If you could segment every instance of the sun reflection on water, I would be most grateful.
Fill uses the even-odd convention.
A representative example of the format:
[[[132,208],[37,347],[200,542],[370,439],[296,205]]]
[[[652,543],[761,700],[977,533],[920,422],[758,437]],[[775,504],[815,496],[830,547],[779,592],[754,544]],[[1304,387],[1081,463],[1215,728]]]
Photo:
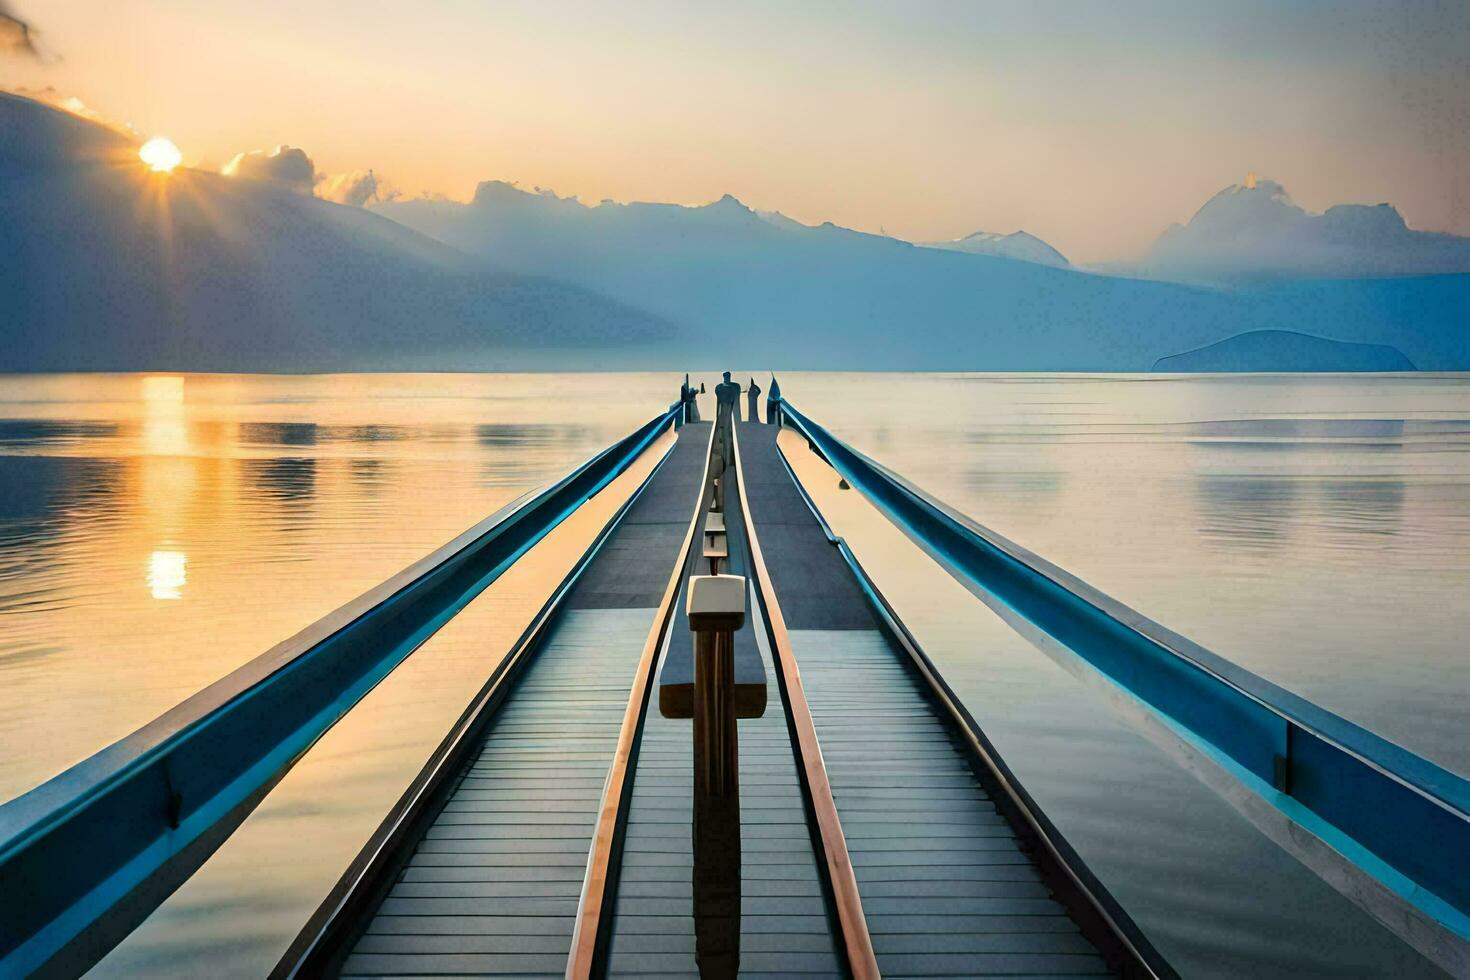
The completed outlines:
[[[158,600],[177,600],[182,598],[182,590],[187,581],[187,557],[183,552],[168,550],[156,550],[151,553],[148,565],[147,580],[152,597]]]
[[[144,376],[140,382],[142,399],[144,403],[143,435],[146,452],[155,455],[182,455],[188,452],[189,447],[184,415],[185,378],[176,375]]]

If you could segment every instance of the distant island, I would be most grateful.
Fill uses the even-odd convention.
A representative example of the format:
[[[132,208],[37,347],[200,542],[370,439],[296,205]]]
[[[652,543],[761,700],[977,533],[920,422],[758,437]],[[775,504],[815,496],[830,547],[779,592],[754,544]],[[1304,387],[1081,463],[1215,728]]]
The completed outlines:
[[[1345,342],[1285,330],[1261,330],[1246,332],[1204,347],[1160,358],[1153,366],[1152,371],[1170,373],[1323,373],[1416,371],[1416,367],[1403,352],[1392,346]]]

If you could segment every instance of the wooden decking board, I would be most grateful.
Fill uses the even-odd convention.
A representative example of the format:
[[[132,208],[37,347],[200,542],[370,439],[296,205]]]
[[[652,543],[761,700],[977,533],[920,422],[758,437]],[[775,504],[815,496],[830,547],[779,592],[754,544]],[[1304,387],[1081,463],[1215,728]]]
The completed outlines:
[[[454,882],[575,881],[580,882],[584,876],[573,868],[547,866],[536,868],[529,868],[461,866],[411,866],[405,868],[400,880],[404,882]]]
[[[371,921],[367,935],[494,935],[508,936],[531,935],[556,937],[560,941],[564,934],[569,935],[572,927],[572,917],[558,917],[436,916],[388,916],[377,916]]]
[[[590,843],[590,837],[583,833],[556,838],[525,838],[517,840],[477,839],[451,839],[427,838],[419,844],[419,853],[508,855],[541,854],[585,854],[586,849],[582,844],[584,836]]]
[[[1044,898],[1049,896],[1048,888],[1040,880],[1021,878],[1008,880],[918,880],[882,882],[869,881],[864,883],[864,894],[876,901],[904,900],[918,903],[910,909],[915,912],[922,911],[923,901],[947,901],[962,902],[971,898],[1015,897]]]
[[[515,918],[537,916],[573,916],[576,912],[576,898],[550,898],[534,896],[516,895],[502,901],[490,901],[478,898],[448,897],[401,897],[391,893],[380,906],[378,915],[394,915],[420,917],[440,916],[495,915]]]
[[[474,819],[477,811],[492,810],[498,812],[497,804],[508,801],[540,802],[552,804],[567,801],[577,802],[599,798],[599,794],[590,788],[579,786],[560,788],[550,786],[543,790],[485,788],[465,790],[475,795],[456,800],[456,806],[446,811],[446,818],[458,814]]]
[[[785,949],[770,952],[762,951],[747,951],[742,948],[741,959],[741,976],[751,973],[774,973],[783,976],[803,975],[828,977],[833,975],[830,956],[822,952],[810,952]],[[642,976],[698,976],[697,972],[691,972],[687,965],[690,956],[679,953],[640,953],[618,952],[611,955],[609,973]]]
[[[657,951],[679,956],[687,971],[693,969],[694,935],[688,884],[692,870],[692,856],[688,853],[693,785],[690,751],[690,723],[661,717],[655,703],[650,705],[640,742],[621,866],[621,880],[625,883],[640,881],[651,886],[626,892],[618,888],[607,969],[609,975],[627,974],[634,962],[623,955],[655,952],[645,940],[652,935],[676,945]],[[676,853],[657,853],[627,848],[644,827],[684,842],[684,848]],[[664,915],[647,914],[641,904],[645,899],[680,897],[684,899],[677,912]],[[631,936],[640,942],[625,946]],[[669,806],[671,798],[683,804]]]
[[[511,973],[518,974],[556,974],[559,966],[564,970],[565,953],[488,954],[449,953],[375,954],[355,953],[344,964],[344,975],[380,976],[384,974],[411,975],[485,975]]]
[[[806,505],[781,461],[772,430],[748,424],[740,429],[741,470],[771,577],[801,673],[878,961],[885,976],[979,976],[1107,973],[1106,964],[1049,890],[975,774],[949,723],[926,695],[920,681],[880,629],[861,587]]]
[[[805,631],[792,633],[792,643],[807,680],[809,697],[859,881],[878,959],[887,976],[1022,975],[1047,973],[1106,974],[1106,965],[1042,884],[980,786],[971,780],[968,764],[935,711],[928,726],[915,725],[915,714],[871,718],[867,708],[881,691],[887,704],[897,701],[928,707],[916,680],[896,663],[895,651],[878,631]],[[857,733],[863,725],[888,759],[908,755],[926,760],[930,771],[947,756],[952,776],[935,785],[934,776],[915,771],[887,779],[883,789],[874,788]],[[953,869],[998,860],[1017,862],[1028,880],[979,883],[957,887]],[[956,822],[984,814],[984,823],[960,823],[931,833],[928,826],[936,811]],[[1032,937],[1011,947],[978,941],[977,936]],[[878,867],[893,871],[882,883],[867,878]]]
[[[570,792],[551,781],[533,787],[520,778],[514,791],[502,787],[508,762],[532,764],[539,776],[595,782],[606,774],[624,705],[615,699],[569,706],[556,689],[533,683],[542,672],[565,673],[568,658],[575,658],[588,687],[614,688],[627,682],[652,620],[653,610],[587,608],[568,611],[546,643],[542,656],[528,666],[527,682],[512,695],[518,710],[511,726],[494,725],[454,797],[420,841],[406,869],[379,906],[366,934],[343,964],[342,975],[447,974],[502,975],[564,970],[600,796],[595,792]],[[497,941],[467,950],[465,943],[484,936],[539,938],[534,951]],[[374,938],[386,933],[399,937],[390,953]],[[402,937],[434,938],[416,949]],[[432,868],[453,873],[421,876]],[[449,938],[466,940],[457,947]]]
[[[379,905],[341,968],[342,975],[563,975],[603,786],[615,749],[635,667],[696,501],[708,435],[708,426],[689,428],[569,594],[561,615],[491,724],[487,736],[433,823],[423,833],[402,872]]]
[[[479,953],[484,954],[507,953],[521,954],[554,953],[559,949],[559,940],[553,936],[388,935],[364,936],[356,949],[357,953],[391,954],[398,955],[420,953]]]
[[[575,823],[527,824],[507,816],[503,822],[464,823],[458,822],[445,825],[442,821],[430,829],[426,838],[442,840],[486,839],[557,839],[581,836],[582,828]]]
[[[748,423],[740,425],[739,436],[741,450],[740,473],[773,586],[780,598],[782,612],[788,629],[874,629],[876,624],[857,582],[843,567],[838,575],[830,565],[833,549],[794,486],[776,454],[777,427]]]
[[[708,442],[710,423],[695,423],[685,426],[662,469],[629,510],[592,565],[585,572],[567,599],[567,608],[657,608],[667,583],[671,564],[683,540],[697,496]],[[626,686],[620,699],[626,704]]]
[[[890,956],[894,976],[920,977],[993,976],[1049,976],[1061,973],[1078,976],[1108,975],[1110,971],[1100,955],[1003,953],[962,953],[920,954],[894,954]]]

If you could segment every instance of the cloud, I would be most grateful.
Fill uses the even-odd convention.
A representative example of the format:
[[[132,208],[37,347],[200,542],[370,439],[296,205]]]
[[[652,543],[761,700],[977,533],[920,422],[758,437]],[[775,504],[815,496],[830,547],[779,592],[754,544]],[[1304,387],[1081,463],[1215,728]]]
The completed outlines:
[[[385,182],[376,176],[372,170],[331,174],[318,174],[316,181],[315,193],[318,198],[338,203],[359,207],[372,203],[390,200],[397,196],[396,192],[388,189]]]
[[[222,173],[228,176],[272,182],[327,201],[357,207],[394,199],[399,195],[370,169],[335,173],[318,172],[311,157],[302,148],[280,145],[271,151],[255,150],[239,153],[222,168]]]
[[[42,103],[106,127],[126,137],[137,141],[141,140],[141,135],[130,124],[115,120],[94,109],[74,95],[65,95],[53,86],[32,87],[21,85],[0,87],[1,91]]]
[[[36,33],[29,23],[16,15],[4,0],[0,0],[0,53],[45,60],[44,56],[36,41]]]
[[[317,179],[313,162],[302,149],[279,144],[273,151],[256,150],[238,153],[222,170],[225,175],[250,179],[272,181],[306,194],[311,194]]]

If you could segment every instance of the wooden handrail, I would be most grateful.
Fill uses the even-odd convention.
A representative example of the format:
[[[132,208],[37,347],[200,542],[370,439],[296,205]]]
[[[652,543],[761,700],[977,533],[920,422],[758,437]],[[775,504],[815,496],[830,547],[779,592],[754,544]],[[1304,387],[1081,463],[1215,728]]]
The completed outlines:
[[[691,546],[700,532],[700,520],[709,487],[709,475],[715,429],[712,425],[704,472],[684,540],[647,638],[634,677],[612,764],[605,782],[601,806],[578,907],[566,973],[567,980],[589,980],[600,966],[603,945],[608,938],[613,863],[616,855],[620,827],[632,787],[632,765],[653,682],[658,656],[667,639]]]
[[[750,576],[759,590],[768,634],[781,677],[801,763],[803,780],[817,825],[847,964],[854,979],[863,980],[880,976],[853,868],[828,778],[821,749],[782,612],[765,565],[739,466],[740,450],[737,430],[734,439],[736,486],[750,553]]]

